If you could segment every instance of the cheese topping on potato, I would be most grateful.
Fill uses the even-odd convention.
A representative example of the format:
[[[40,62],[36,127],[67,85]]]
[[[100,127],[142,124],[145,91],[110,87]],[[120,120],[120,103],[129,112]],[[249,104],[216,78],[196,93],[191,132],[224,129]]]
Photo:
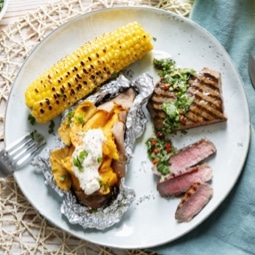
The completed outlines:
[[[89,195],[100,189],[100,185],[101,177],[98,170],[102,162],[103,154],[103,144],[106,139],[103,133],[102,129],[91,129],[83,134],[81,146],[76,147],[73,153],[72,158],[72,162],[73,168],[72,168],[74,175],[78,178],[80,185],[81,189],[85,192],[85,194]]]

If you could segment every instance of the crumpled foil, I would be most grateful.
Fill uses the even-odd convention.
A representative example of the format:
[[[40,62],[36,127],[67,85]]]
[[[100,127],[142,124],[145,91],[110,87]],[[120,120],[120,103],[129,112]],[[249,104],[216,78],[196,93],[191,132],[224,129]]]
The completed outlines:
[[[40,169],[44,175],[46,184],[50,186],[60,196],[64,198],[61,207],[61,213],[66,216],[70,223],[79,225],[86,229],[92,228],[100,230],[106,229],[119,222],[124,214],[129,208],[135,198],[135,191],[125,185],[125,177],[121,180],[119,193],[109,206],[95,210],[80,204],[78,202],[75,195],[70,191],[66,192],[59,189],[56,184],[51,171],[49,159],[50,152],[47,148],[44,152],[45,155],[39,156],[33,160],[32,164]],[[148,73],[144,73],[132,82],[127,79],[124,75],[120,75],[117,79],[110,82],[101,87],[97,92],[86,98],[86,99],[91,101],[98,105],[115,97],[120,93],[131,87],[135,90],[137,94],[132,106],[128,112],[126,124],[125,143],[127,162],[131,160],[136,141],[136,139],[142,135],[146,126],[147,120],[142,108],[146,104],[154,89],[153,78]],[[64,112],[62,120],[63,120],[68,112]]]

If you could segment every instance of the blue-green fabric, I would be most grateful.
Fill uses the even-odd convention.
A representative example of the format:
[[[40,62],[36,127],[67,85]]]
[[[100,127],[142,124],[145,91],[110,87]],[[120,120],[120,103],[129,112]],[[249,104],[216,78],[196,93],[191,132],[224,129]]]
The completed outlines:
[[[255,91],[248,76],[248,61],[249,53],[253,51],[255,56],[255,0],[196,0],[191,13],[190,18],[197,23],[205,28],[218,39],[225,48],[239,71],[243,81],[248,100],[251,116],[251,144],[247,159],[242,173],[237,183],[230,194],[217,210],[205,221],[195,229],[179,239],[163,246],[152,249],[160,254],[169,255],[242,255],[255,254],[255,131]]]

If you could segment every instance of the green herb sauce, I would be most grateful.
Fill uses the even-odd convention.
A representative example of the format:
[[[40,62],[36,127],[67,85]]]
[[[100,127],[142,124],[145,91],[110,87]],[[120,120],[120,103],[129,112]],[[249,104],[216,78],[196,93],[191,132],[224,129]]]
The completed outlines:
[[[163,123],[163,127],[162,132],[166,134],[173,132],[174,129],[181,126],[185,124],[186,119],[185,114],[188,110],[194,99],[187,93],[189,86],[188,82],[191,76],[195,75],[195,70],[187,68],[177,68],[176,63],[173,59],[169,58],[165,59],[154,59],[153,63],[155,68],[158,69],[158,74],[160,77],[160,87],[167,91],[172,92],[176,100],[168,100],[162,103],[162,110],[165,112],[166,116]]]
[[[159,172],[163,175],[166,175],[170,173],[170,169],[169,162],[170,157],[174,155],[176,151],[175,147],[173,146],[171,140],[161,139],[164,138],[160,135],[162,134],[157,134],[157,137],[154,137],[150,138],[146,141],[147,151],[149,157],[152,162],[156,167],[158,171]]]

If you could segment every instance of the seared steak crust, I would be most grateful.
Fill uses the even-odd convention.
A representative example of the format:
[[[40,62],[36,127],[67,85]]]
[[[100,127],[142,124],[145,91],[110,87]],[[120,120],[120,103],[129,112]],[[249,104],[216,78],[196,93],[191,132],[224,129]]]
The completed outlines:
[[[209,201],[211,198],[213,194],[213,189],[209,184],[205,183],[201,183],[197,182],[192,185],[188,191],[187,191],[179,204],[175,214],[175,218],[180,222],[187,222],[191,221],[194,216],[198,214]]]
[[[224,107],[221,86],[221,74],[218,72],[204,67],[201,71],[190,77],[189,82],[189,87],[187,92],[194,100],[189,109],[185,115],[185,122],[179,127],[175,128],[175,130],[180,130],[189,129],[194,127],[206,125],[219,122],[225,121],[228,119],[224,114]],[[148,103],[147,107],[150,113],[153,122],[156,129],[159,130],[163,128],[163,123],[166,116],[165,112],[162,109],[162,103],[167,100],[175,101],[176,99],[174,93],[166,89],[164,85],[161,80],[156,86],[154,91]]]

